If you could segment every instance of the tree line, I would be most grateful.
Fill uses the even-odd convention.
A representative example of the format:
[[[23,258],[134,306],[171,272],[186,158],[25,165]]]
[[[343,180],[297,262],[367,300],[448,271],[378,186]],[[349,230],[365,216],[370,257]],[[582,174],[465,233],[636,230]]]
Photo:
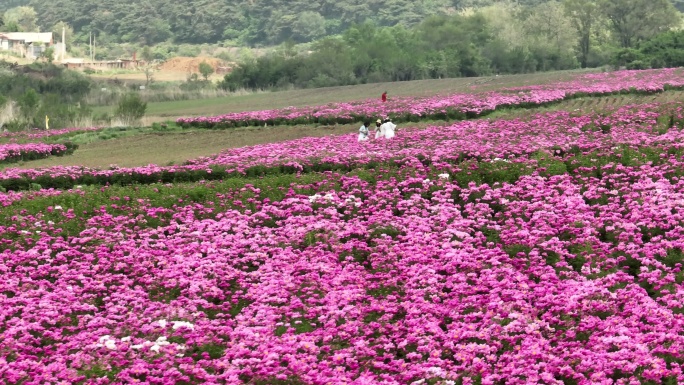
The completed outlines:
[[[323,0],[319,1],[297,0],[189,0],[185,1],[165,0],[137,0],[132,4],[119,0],[6,0],[0,3],[0,12],[25,5],[33,11],[35,24],[43,31],[50,31],[59,22],[67,23],[73,29],[75,42],[87,43],[92,32],[101,44],[124,43],[151,45],[164,42],[196,44],[228,42],[239,46],[269,46],[291,41],[298,43],[314,41],[330,35],[339,35],[354,25],[370,22],[380,27],[400,26],[410,28],[419,24],[427,17],[433,15],[449,15],[469,9],[497,6],[507,9],[512,4],[525,8],[533,8],[545,3],[556,4],[557,0],[519,0],[515,1],[485,0]],[[654,9],[665,3],[684,8],[684,0],[597,0],[584,2],[590,7],[581,12],[588,13],[594,7],[604,8],[600,17],[608,17],[607,11],[614,15],[610,19],[617,27],[639,21],[630,19],[635,8]],[[18,22],[16,13],[5,23],[24,28],[29,17]],[[636,37],[627,34],[622,36],[627,43]],[[647,18],[643,23],[649,24],[653,21]]]
[[[325,38],[315,42],[306,52],[298,51],[294,44],[284,44],[277,50],[265,56],[245,60],[219,84],[224,90],[335,86],[377,82],[524,73],[614,65],[635,68],[660,67],[674,64],[677,38],[682,33],[669,31],[681,24],[680,14],[668,0],[564,0],[528,5],[506,2],[450,15],[433,15],[412,27],[400,25],[386,27],[370,22],[354,25],[339,36]]]

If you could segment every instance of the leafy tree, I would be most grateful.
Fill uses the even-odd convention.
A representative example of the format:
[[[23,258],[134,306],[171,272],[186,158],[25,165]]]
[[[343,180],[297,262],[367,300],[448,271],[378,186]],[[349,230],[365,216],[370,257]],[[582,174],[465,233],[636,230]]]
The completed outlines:
[[[574,46],[577,40],[577,34],[570,19],[566,14],[562,5],[555,1],[549,1],[528,9],[529,13],[524,22],[526,34],[530,50],[537,53],[540,63],[538,69],[544,71],[552,69],[560,69],[573,68],[575,64]]]
[[[204,61],[199,64],[199,71],[202,76],[203,76],[205,81],[207,81],[210,75],[214,73],[214,71],[213,67],[209,64]]]
[[[53,34],[53,35],[57,37],[58,41],[61,42],[63,29],[64,31],[67,45],[71,45],[74,44],[74,31],[72,27],[66,22],[60,21],[52,26],[50,30]]]
[[[566,13],[570,19],[570,21],[577,32],[578,41],[577,45],[578,49],[578,58],[582,67],[586,68],[588,64],[588,60],[591,47],[591,38],[592,32],[595,27],[597,17],[599,17],[596,1],[590,0],[564,0],[563,4],[565,8]]]
[[[678,25],[681,21],[680,15],[669,0],[600,0],[600,10],[609,21],[612,29],[616,35],[619,45],[624,48],[631,48],[639,40],[646,39],[668,30]]]
[[[25,6],[19,6],[21,7],[12,8],[5,12],[4,17],[5,22],[9,25],[14,24],[18,26],[21,31],[28,32],[35,32],[39,30],[37,23],[37,14],[34,8]]]
[[[47,61],[48,63],[52,63],[54,59],[55,52],[54,47],[46,47],[41,54],[41,57]]]
[[[326,35],[326,27],[325,18],[318,13],[313,11],[306,11],[299,15],[296,21],[295,20],[292,27],[293,39],[294,39],[300,42],[305,42],[312,41]]]
[[[123,123],[129,126],[134,124],[140,120],[145,115],[147,108],[147,103],[142,100],[138,94],[133,93],[122,96],[118,104],[115,114]]]
[[[149,46],[145,46],[142,50],[141,55],[140,55],[143,60],[147,62],[150,62],[154,60],[154,54],[152,50]]]
[[[618,58],[628,62],[623,64],[635,66],[634,62],[639,61],[652,68],[673,67],[677,67],[684,66],[684,31],[669,31],[642,42],[638,45],[638,49],[634,52],[630,52],[632,56],[630,57],[624,52],[618,54]]]
[[[36,91],[32,88],[30,88],[16,101],[21,110],[21,112],[25,119],[29,119],[37,109],[40,104],[40,97]]]
[[[152,83],[154,82],[154,74],[155,70],[154,67],[151,62],[147,62],[143,67],[142,65],[142,70],[145,76],[146,81],[145,86],[147,87]]]

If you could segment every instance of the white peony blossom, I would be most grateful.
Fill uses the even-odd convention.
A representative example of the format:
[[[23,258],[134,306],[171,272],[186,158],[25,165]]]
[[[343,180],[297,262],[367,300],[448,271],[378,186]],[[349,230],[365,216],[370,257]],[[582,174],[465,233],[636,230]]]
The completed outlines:
[[[173,330],[176,330],[182,327],[184,327],[190,329],[194,329],[194,325],[191,323],[184,321],[173,321],[173,327],[172,325]]]
[[[114,350],[116,349],[116,345],[115,340],[109,335],[104,335],[99,338],[98,341],[97,347],[106,347],[107,349]]]
[[[444,174],[439,174],[438,177],[439,179],[448,180],[450,177],[451,176],[447,173],[442,173]]]
[[[161,346],[165,346],[171,344],[167,341],[167,337],[163,336],[161,336],[156,340],[155,345]]]
[[[442,376],[444,375],[444,371],[441,368],[437,367],[429,367],[427,370],[427,372],[433,376]]]
[[[166,328],[167,324],[167,321],[164,319],[162,319],[158,321],[159,326],[162,328]]]

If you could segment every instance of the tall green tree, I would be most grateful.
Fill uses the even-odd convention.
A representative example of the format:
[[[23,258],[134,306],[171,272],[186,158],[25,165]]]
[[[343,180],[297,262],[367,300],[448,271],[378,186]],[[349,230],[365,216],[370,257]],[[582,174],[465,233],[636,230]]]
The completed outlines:
[[[601,12],[609,21],[618,43],[623,48],[631,48],[640,40],[652,37],[659,33],[667,31],[680,24],[681,16],[669,0],[600,0],[600,8]]]
[[[23,6],[13,8],[6,11],[3,18],[7,24],[16,24],[22,32],[36,32],[39,30],[37,21],[38,21],[37,13],[33,7]]]
[[[74,42],[74,31],[72,27],[67,23],[60,21],[53,26],[50,30],[56,38],[56,42],[62,42],[62,32],[64,31],[66,41],[67,45],[72,45]]]
[[[561,3],[557,1],[549,1],[530,8],[528,14],[525,18],[523,24],[530,50],[537,51],[537,57],[541,59],[538,69],[545,70],[574,67],[576,61],[574,50],[576,39],[576,32],[569,17],[567,16]]]
[[[593,29],[594,29],[596,20],[599,16],[597,4],[595,0],[563,0],[565,11],[577,33],[578,43],[577,41],[578,58],[583,69],[587,67],[589,55],[591,48],[591,38]]]

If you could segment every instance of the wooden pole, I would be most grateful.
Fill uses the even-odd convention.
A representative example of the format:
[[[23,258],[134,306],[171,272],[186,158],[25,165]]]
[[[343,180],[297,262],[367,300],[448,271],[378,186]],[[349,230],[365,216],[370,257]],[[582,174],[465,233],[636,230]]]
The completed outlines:
[[[66,41],[65,37],[66,35],[65,30],[65,26],[63,26],[62,33],[62,51],[61,55],[62,61],[64,61],[66,57]]]

